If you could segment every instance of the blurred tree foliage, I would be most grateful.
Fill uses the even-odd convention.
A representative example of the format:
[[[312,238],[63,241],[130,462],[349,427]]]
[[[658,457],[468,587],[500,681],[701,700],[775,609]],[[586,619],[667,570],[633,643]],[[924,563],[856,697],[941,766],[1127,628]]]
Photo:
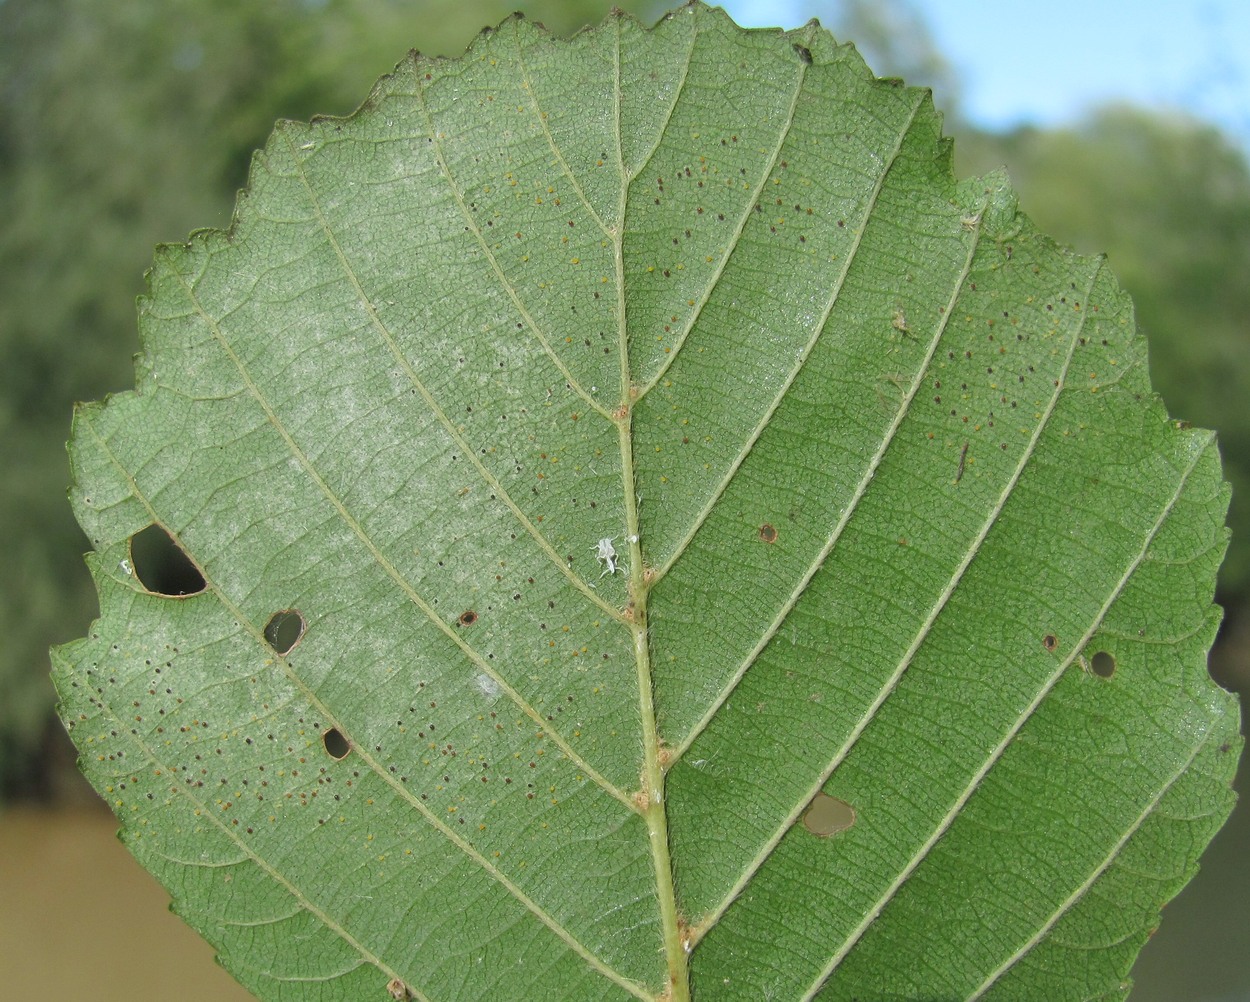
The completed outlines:
[[[263,143],[275,118],[347,113],[412,44],[431,54],[458,54],[481,26],[498,22],[519,4],[514,0],[233,0],[0,0],[0,332],[0,539],[0,799],[47,790],[52,776],[47,748],[66,748],[52,719],[46,647],[81,634],[96,611],[94,592],[80,561],[87,544],[62,499],[68,478],[64,449],[72,403],[134,385],[127,358],[138,349],[134,304],[155,243],[182,240],[194,226],[227,225],[235,191],[245,180],[250,151]],[[1250,337],[1246,330],[1250,244],[1250,183],[1244,158],[1215,132],[1193,123],[1117,109],[1073,131],[960,136],[963,174],[1006,162],[1042,229],[1085,250],[1109,250],[1114,268],[1133,294],[1152,341],[1154,377],[1175,414],[1220,430],[1229,474],[1245,499],[1250,481]],[[840,37],[860,38],[876,69],[943,86],[945,107],[953,99],[950,73],[902,1],[843,0],[828,22]],[[562,35],[604,17],[608,0],[548,0],[518,6]],[[1241,528],[1222,582],[1225,602],[1243,603],[1250,579],[1250,506],[1234,497],[1234,523]],[[643,20],[655,20],[667,2],[627,4]]]
[[[348,113],[413,44],[430,54],[458,54],[482,26],[499,22],[518,6],[515,0],[174,0],[0,0],[0,278],[0,427],[4,474],[0,482],[0,737],[0,799],[37,794],[53,779],[45,749],[62,747],[52,716],[47,647],[82,633],[96,612],[95,593],[80,561],[87,544],[63,500],[68,478],[65,450],[72,404],[133,386],[129,357],[138,350],[134,303],[156,242],[182,240],[193,227],[228,225],[235,190],[245,182],[250,152],[263,143],[276,118]],[[550,0],[519,6],[561,35],[603,18],[610,5],[604,0]],[[654,4],[632,6],[644,19],[659,16]]]

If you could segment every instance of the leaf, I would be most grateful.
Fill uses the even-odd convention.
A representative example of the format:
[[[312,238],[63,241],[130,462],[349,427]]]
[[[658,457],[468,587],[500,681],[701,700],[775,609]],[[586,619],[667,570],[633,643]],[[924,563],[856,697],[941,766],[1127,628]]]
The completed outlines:
[[[72,447],[75,511],[91,538],[102,615],[89,637],[55,651],[55,677],[84,769],[123,822],[122,837],[243,984],[265,999],[1077,999],[1123,997],[1133,957],[1231,805],[1238,711],[1204,670],[1219,613],[1210,603],[1228,497],[1212,435],[1171,422],[1151,390],[1131,307],[1101,261],[1074,256],[1035,232],[1000,175],[957,183],[928,93],[873,78],[855,52],[812,24],[795,32],[741,31],[718,11],[691,4],[647,31],[622,15],[565,43],[514,17],[452,62],[409,57],[350,119],[281,124],[255,163],[232,228],[159,249],[142,304],[137,390],[79,410]],[[162,543],[188,558],[181,585],[158,553]]]

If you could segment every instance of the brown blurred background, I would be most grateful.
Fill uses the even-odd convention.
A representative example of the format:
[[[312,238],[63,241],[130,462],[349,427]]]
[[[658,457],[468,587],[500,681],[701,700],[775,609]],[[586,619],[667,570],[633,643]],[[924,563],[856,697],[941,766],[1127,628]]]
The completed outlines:
[[[262,144],[275,118],[348,113],[410,45],[435,54],[459,54],[477,30],[519,8],[560,34],[603,19],[609,5],[591,0],[266,0],[0,0],[0,903],[0,999],[223,1000],[247,998],[212,961],[212,951],[161,906],[167,897],[114,840],[115,822],[74,768],[74,753],[54,715],[47,647],[83,635],[98,607],[80,555],[89,547],[65,501],[68,473],[65,452],[72,404],[133,386],[130,358],[138,349],[134,303],[156,242],[181,240],[194,228],[226,225],[252,149]],[[1006,163],[1026,209],[1045,231],[1085,252],[1106,251],[1151,340],[1151,374],[1173,415],[1219,432],[1228,480],[1234,484],[1233,540],[1217,594],[1227,613],[1211,665],[1217,681],[1242,693],[1250,687],[1250,180],[1246,139],[1178,109],[1127,103],[1094,107],[1066,123],[992,131],[960,113],[971,86],[934,40],[925,11],[941,2],[832,0],[774,5],[771,20],[793,28],[812,15],[861,48],[876,72],[935,87],[963,176]],[[1198,877],[1174,903],[1136,966],[1134,1002],[1250,1000],[1250,818],[1243,804],[1209,850]],[[1250,90],[1220,58],[1221,46],[1241,44],[1212,30],[1209,86],[1240,93],[1250,117]],[[743,23],[761,24],[761,4],[725,3]],[[650,24],[668,4],[632,3],[624,6]],[[1168,24],[1151,26],[1166,48]]]

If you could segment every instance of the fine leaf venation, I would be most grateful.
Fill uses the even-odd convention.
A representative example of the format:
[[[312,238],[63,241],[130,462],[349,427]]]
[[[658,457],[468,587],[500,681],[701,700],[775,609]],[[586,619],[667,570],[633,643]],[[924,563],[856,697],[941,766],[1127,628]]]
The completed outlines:
[[[738,248],[747,224],[769,178],[774,170],[794,121],[796,108],[803,89],[808,64],[798,59],[798,69],[793,93],[777,139],[755,186],[752,190],[718,263],[683,328],[674,339],[672,350],[650,378],[639,387],[636,399],[640,400],[660,382],[681,353],[684,344],[697,323],[728,265]],[[665,567],[657,570],[656,581],[662,576],[666,567],[672,563],[671,558]]]
[[[890,156],[886,158],[875,186],[865,207],[864,218],[825,306],[804,348],[780,385],[772,401],[752,430],[719,482],[709,494],[708,498],[668,558],[655,572],[656,582],[666,575],[680,558],[708,518],[763,433],[796,379],[812,355],[812,350],[824,331],[847,276],[862,244],[863,237],[888,175],[900,152],[917,114],[925,99],[925,93],[919,92],[908,118],[900,129],[897,143]]]
[[[415,62],[413,67],[413,79],[416,85],[415,96],[425,117],[440,171],[464,218],[502,289],[516,307],[526,326],[565,379],[570,389],[583,399],[590,408],[610,421],[610,413],[581,384],[557,353],[525,305],[516,289],[508,279],[467,205],[463,193],[452,174],[444,153],[441,135],[437,129],[425,98],[424,88],[417,75]]]
[[[982,997],[1004,975],[1044,940],[1063,917],[1073,908],[1116,861],[1127,845],[1153,813],[1178,780],[1184,777],[1214,735],[1215,731],[1208,731],[1169,779],[1146,803],[1144,807],[1104,858],[1039,927],[1036,932],[978,986],[968,998],[968,1002],[973,1002]]]
[[[756,644],[729,678],[702,718],[693,725],[687,735],[675,746],[675,760],[683,755],[703,731],[772,639],[782,627],[815,576],[828,558],[857,510],[890,446],[910,411],[911,404],[920,388],[954,311],[954,305],[964,286],[980,241],[981,231],[978,226],[971,240],[964,267],[956,281],[945,309],[913,378],[877,450],[866,465],[864,473],[843,513],[813,560]],[[819,325],[822,330],[834,305],[832,300]],[[841,287],[840,282],[833,291],[835,301]],[[825,782],[823,777],[816,789]]]
[[[562,153],[551,132],[546,118],[533,87],[524,55],[521,33],[514,21],[513,34],[516,45],[518,63],[520,67],[522,89],[528,94],[535,118],[559,167],[577,194],[584,207],[604,235],[610,239],[615,239],[615,233],[605,222],[587,198],[583,189]]]
[[[625,165],[620,138],[620,111],[621,63],[620,59],[621,17],[616,18],[616,115],[618,159],[620,163],[622,178],[622,189],[626,190],[648,165],[661,145],[684,90],[699,35],[699,25],[700,7],[691,7],[690,41],[685,60],[681,63],[681,75],[674,89],[673,97],[662,119],[653,145],[639,161],[636,168],[631,169]],[[621,242],[624,234],[617,234],[617,242]],[[626,204],[623,197],[622,205]]]
[[[319,201],[292,146],[291,152],[304,189],[317,217],[319,225],[331,246],[371,325],[377,332],[424,402],[452,440],[471,463],[488,488],[496,494],[520,525],[538,544],[547,557],[584,597],[614,619],[620,620],[619,610],[603,600],[559,555],[551,544],[522,510],[502,484],[479,458],[478,453],[464,438],[418,375],[407,357],[401,352],[393,334],[382,320],[324,215]]]
[[[192,288],[180,273],[176,273],[186,295],[240,374],[249,391],[258,402],[270,423],[282,438],[288,449],[335,509],[341,519],[365,546],[374,560],[436,627],[462,651],[475,667],[489,675],[518,708],[539,725],[569,760],[584,770],[593,781],[631,811],[635,809],[626,794],[613,784],[571,747],[567,739],[501,675],[497,669],[444,620],[390,561],[347,508],[342,500],[318,472],[307,455],[288,430],[229,342],[219,324],[208,315]]]
[[[1073,645],[1069,654],[1059,661],[1054,672],[1042,683],[1037,693],[974,774],[951,808],[872,908],[866,910],[866,917],[832,957],[804,1000],[810,999],[924,859],[962,810],[987,775],[1096,632],[1113,604],[1147,555],[1151,543],[1171,512],[1201,457],[1201,452],[1196,452],[1175,490],[1148,531],[1139,552],[1132,558],[1084,633]],[[1087,317],[1093,311],[1085,311],[1072,335],[1069,351],[1048,406],[998,503],[960,569],[960,575],[975,555],[1019,480],[1063,392],[1069,388],[1066,376]],[[1086,288],[1086,300],[1103,266],[1103,260],[1098,259]],[[859,733],[854,733],[833,766],[842,760]],[[953,579],[937,610],[943,608],[956,583]],[[910,660],[919,644],[914,642],[905,660]],[[883,700],[878,700],[870,712],[874,714]],[[925,633],[937,615],[932,612]]]
[[[437,831],[516,899],[523,907],[593,968],[640,999],[651,999],[650,994],[618,972],[582,943],[506,875],[415,796],[362,746],[354,744],[353,749],[372,772],[413,808]],[[266,659],[273,658],[288,679],[326,722],[336,727],[342,727],[342,721],[307,686],[291,666],[288,658],[273,651],[264,636],[263,628],[251,622],[243,612],[224,592],[205,568],[199,568],[206,586],[235,621],[251,636]],[[216,817],[210,804],[198,801],[189,791],[176,785],[171,788],[190,800],[218,827],[267,873],[371,963],[394,976],[399,976],[359,943],[292,883],[251,850],[240,837]],[[106,442],[89,427],[97,445],[128,483],[134,496],[147,510],[155,523],[161,524],[148,498]],[[149,761],[162,765],[162,771],[172,774],[175,770],[134,734],[134,739]],[[117,724],[123,724],[109,704],[107,711]],[[589,774],[593,771],[575,759]]]

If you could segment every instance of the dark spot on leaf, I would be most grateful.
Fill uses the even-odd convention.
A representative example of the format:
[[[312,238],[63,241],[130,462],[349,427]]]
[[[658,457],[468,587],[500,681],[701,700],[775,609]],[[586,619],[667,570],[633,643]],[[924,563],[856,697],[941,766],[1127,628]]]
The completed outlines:
[[[1090,667],[1093,674],[1101,678],[1110,678],[1116,670],[1116,660],[1113,655],[1105,651],[1099,651],[1093,655],[1090,661]]]
[[[350,743],[344,735],[336,728],[330,728],[322,734],[323,744],[327,753],[337,761],[344,759],[351,751]]]
[[[809,49],[804,46],[795,43],[794,50],[802,62],[807,65],[811,65],[813,61],[812,54]]]
[[[466,627],[473,625],[478,620],[478,615],[475,610],[470,609],[465,611],[459,616],[458,621],[459,625]]]
[[[265,640],[277,654],[286,655],[302,637],[306,628],[305,620],[299,610],[289,609],[277,612],[271,616],[264,629]]]
[[[778,533],[775,527],[768,523],[761,525],[758,531],[758,536],[761,541],[770,544],[774,543],[778,537]]]
[[[1048,652],[1052,652],[1057,648],[1058,642],[1056,637],[1052,634],[1047,634],[1042,641],[1044,647]]]
[[[198,568],[162,526],[153,523],[130,538],[130,560],[135,576],[149,593],[171,597],[181,597],[205,591],[205,579]]]
[[[844,801],[819,791],[813,798],[803,816],[803,825],[810,832],[819,837],[829,837],[850,828],[856,821],[856,813],[853,807]]]

